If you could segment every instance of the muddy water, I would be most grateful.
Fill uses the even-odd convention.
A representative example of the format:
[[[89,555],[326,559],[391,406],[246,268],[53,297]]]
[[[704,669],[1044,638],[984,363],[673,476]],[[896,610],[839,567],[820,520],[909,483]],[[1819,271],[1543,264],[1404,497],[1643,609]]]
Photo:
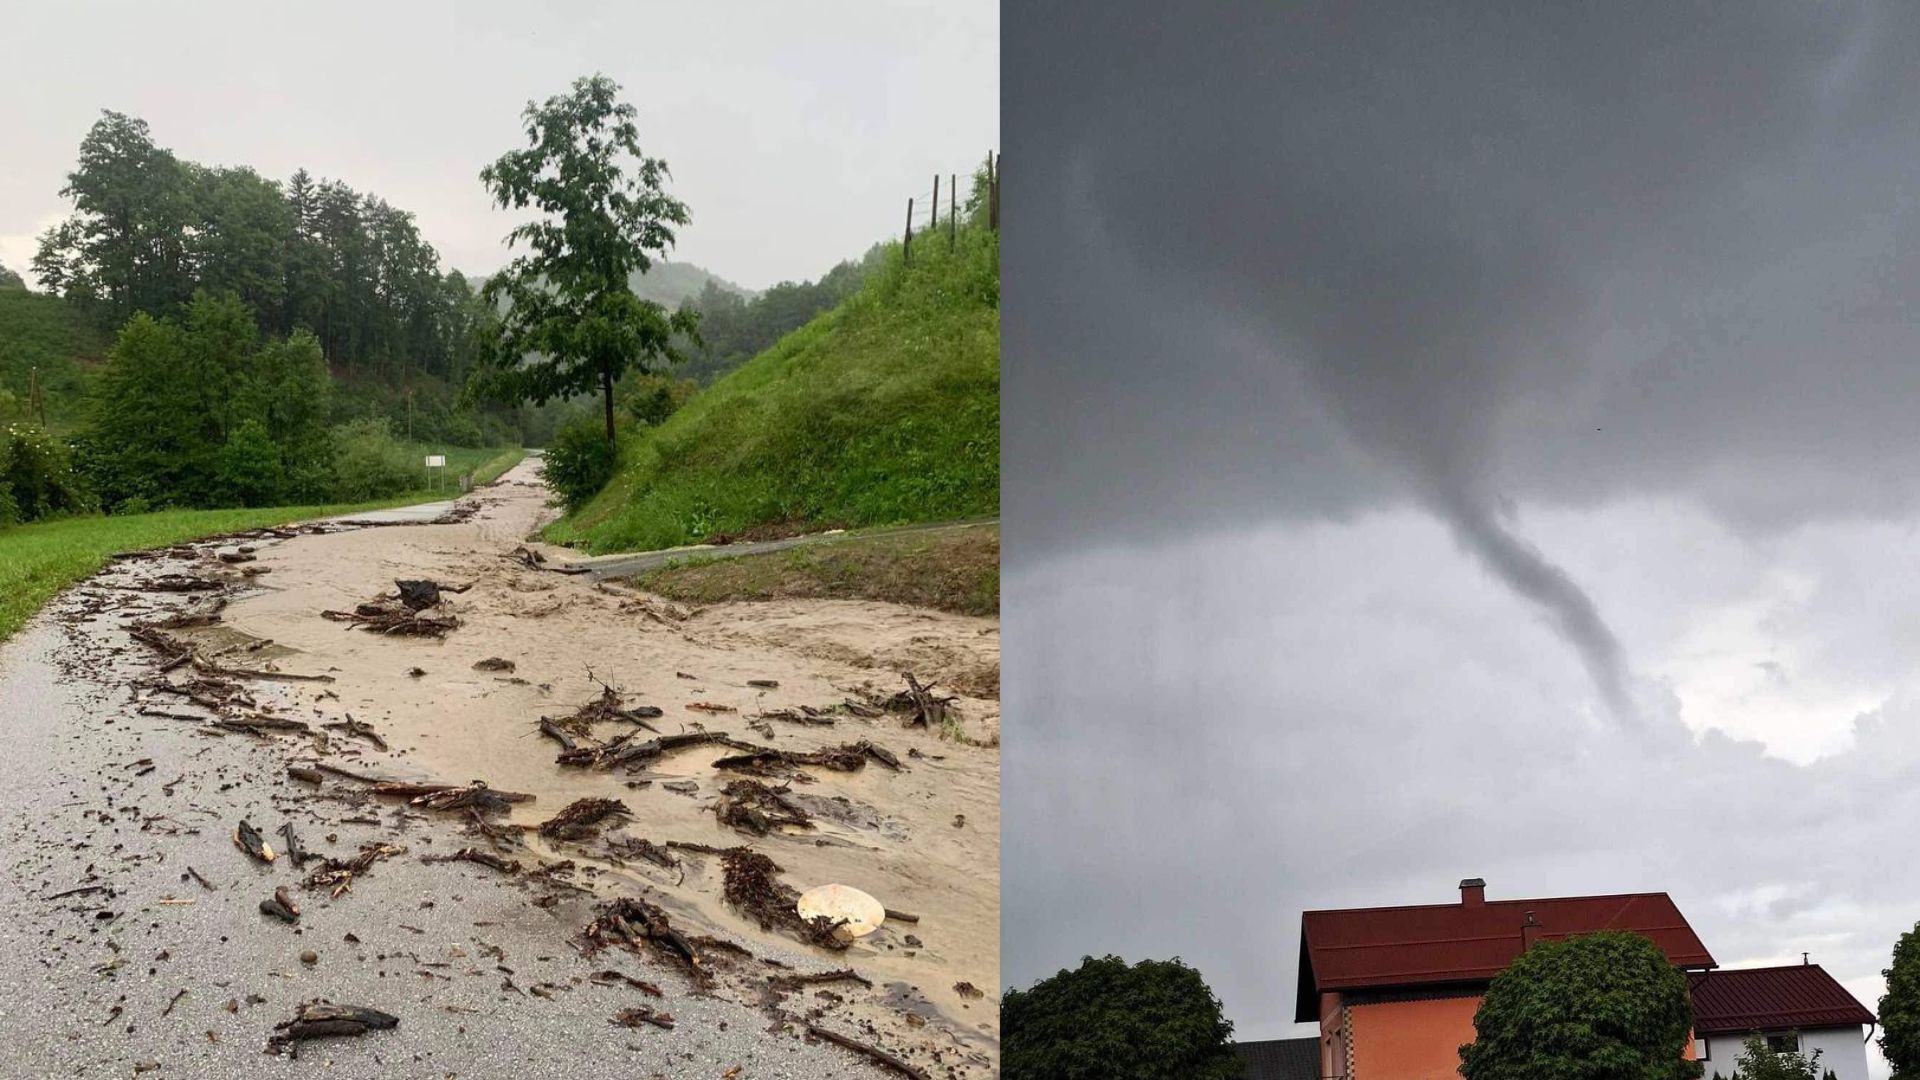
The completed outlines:
[[[468,522],[306,536],[261,549],[256,589],[227,607],[224,646],[237,633],[273,642],[246,655],[286,671],[332,674],[334,683],[287,685],[292,715],[318,720],[355,719],[372,723],[392,748],[384,755],[359,741],[328,740],[329,761],[370,772],[446,782],[474,780],[537,796],[514,809],[513,822],[535,825],[579,797],[621,798],[634,816],[611,835],[725,846],[748,844],[774,858],[793,887],[845,882],[920,920],[890,923],[843,954],[816,949],[822,967],[850,965],[877,985],[857,1006],[882,1041],[941,1043],[944,1064],[969,1063],[988,1076],[997,1060],[998,918],[998,622],[865,602],[811,601],[722,605],[696,612],[587,577],[530,570],[503,557],[550,514],[530,461],[475,496],[482,508]],[[567,714],[599,693],[602,680],[619,688],[626,703],[661,707],[660,731],[720,730],[745,741],[800,751],[867,738],[895,753],[908,768],[898,774],[873,765],[852,775],[814,768],[792,791],[820,812],[812,832],[754,838],[718,825],[711,804],[725,780],[709,764],[726,752],[709,746],[670,754],[640,775],[600,772],[556,765],[557,744],[537,733],[538,718]],[[598,843],[546,845],[531,835],[536,850],[599,868],[597,892],[642,891],[680,917],[751,944],[769,935],[721,900],[719,860],[690,854],[679,872],[636,861],[620,868],[595,855]],[[772,738],[746,725],[765,710],[832,706],[865,689],[892,694],[905,670],[961,693],[958,732],[903,728],[898,719],[840,715],[831,728],[771,721]],[[384,637],[320,618],[322,609],[349,610],[413,576],[472,587],[443,606],[461,622],[444,640]],[[475,662],[496,657],[514,662],[513,672],[475,670]],[[617,722],[594,731],[601,740],[629,729]],[[691,780],[692,794],[666,790],[665,783]],[[729,712],[692,711],[694,703],[724,706]],[[777,689],[749,687],[748,680],[776,680]],[[983,999],[955,989],[962,983],[986,992]]]

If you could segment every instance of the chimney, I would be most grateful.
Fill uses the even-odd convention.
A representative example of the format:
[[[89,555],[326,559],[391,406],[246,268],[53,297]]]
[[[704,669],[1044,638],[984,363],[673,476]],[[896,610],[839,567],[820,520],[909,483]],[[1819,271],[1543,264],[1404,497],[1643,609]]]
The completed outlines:
[[[1536,920],[1534,911],[1528,910],[1525,915],[1525,921],[1522,927],[1523,950],[1531,950],[1538,942],[1543,931],[1541,924]]]
[[[1470,907],[1483,905],[1485,901],[1485,881],[1480,878],[1468,878],[1461,881],[1459,885],[1462,905]]]

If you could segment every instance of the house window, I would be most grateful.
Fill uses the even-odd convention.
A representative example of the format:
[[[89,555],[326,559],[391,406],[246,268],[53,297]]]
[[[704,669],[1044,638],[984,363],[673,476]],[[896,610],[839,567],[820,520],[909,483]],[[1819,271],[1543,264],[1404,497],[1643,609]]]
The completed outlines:
[[[1799,1049],[1799,1040],[1797,1034],[1791,1033],[1782,1035],[1770,1035],[1766,1037],[1766,1042],[1769,1049],[1777,1053],[1797,1053]]]
[[[1710,1060],[1710,1047],[1709,1040],[1704,1037],[1698,1037],[1695,1041],[1695,1060],[1704,1062]]]

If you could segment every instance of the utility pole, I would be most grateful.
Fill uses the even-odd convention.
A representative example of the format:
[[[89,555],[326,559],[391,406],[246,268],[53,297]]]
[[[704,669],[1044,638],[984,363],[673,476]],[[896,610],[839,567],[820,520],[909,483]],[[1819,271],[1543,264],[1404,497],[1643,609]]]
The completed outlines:
[[[907,213],[906,224],[903,236],[903,261],[906,265],[910,265],[911,226],[912,220],[914,199],[910,197],[907,202]]]
[[[940,176],[936,173],[933,178],[933,188],[931,210],[931,227],[936,230],[938,226],[938,216],[940,181]]]
[[[949,193],[949,228],[950,252],[954,250],[957,236],[957,174],[950,174]]]
[[[997,154],[990,152],[987,161],[988,200],[989,224],[990,229],[997,232],[999,223],[999,178],[997,164]]]

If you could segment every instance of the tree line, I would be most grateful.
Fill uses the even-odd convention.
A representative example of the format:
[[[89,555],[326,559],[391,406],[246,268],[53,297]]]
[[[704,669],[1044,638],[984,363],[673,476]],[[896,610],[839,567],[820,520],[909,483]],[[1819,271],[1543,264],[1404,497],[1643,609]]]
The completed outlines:
[[[214,167],[183,160],[156,143],[146,121],[109,110],[89,129],[62,194],[73,201],[74,214],[45,231],[31,265],[43,288],[75,302],[107,329],[119,328],[138,313],[160,318],[180,313],[197,292],[235,296],[251,310],[261,333],[284,338],[301,329],[312,334],[332,372],[400,380],[423,374],[458,383],[471,367],[471,338],[481,313],[473,290],[459,271],[443,272],[435,249],[421,237],[411,214],[340,181],[317,179],[303,168],[283,184],[245,167]]]

